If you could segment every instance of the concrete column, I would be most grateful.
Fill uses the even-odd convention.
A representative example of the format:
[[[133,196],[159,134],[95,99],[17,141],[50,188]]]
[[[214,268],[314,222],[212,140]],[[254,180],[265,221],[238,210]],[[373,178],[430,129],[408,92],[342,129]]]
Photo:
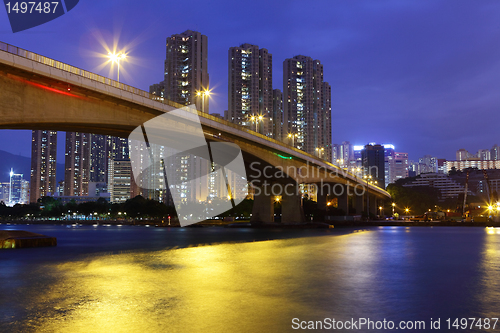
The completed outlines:
[[[343,210],[346,212],[346,216],[349,215],[349,200],[348,196],[346,192],[339,196],[337,196],[338,204],[338,208]]]
[[[378,206],[377,205],[377,201],[375,196],[367,194],[369,195],[370,205],[369,210],[370,214],[377,215]]]
[[[269,183],[265,185],[260,187],[255,188],[254,201],[250,222],[257,222],[270,223],[274,222],[274,198],[271,194],[271,187]]]
[[[288,184],[284,185],[282,195],[282,223],[301,223],[305,222],[305,219],[301,203],[301,197],[300,190],[297,183],[292,184]]]
[[[365,207],[364,196],[362,195],[359,196],[355,195],[355,204],[356,214],[358,215],[362,215],[366,208]]]
[[[327,194],[321,191],[317,191],[317,207],[314,215],[314,219],[317,221],[324,221],[325,219],[326,212],[327,206]]]

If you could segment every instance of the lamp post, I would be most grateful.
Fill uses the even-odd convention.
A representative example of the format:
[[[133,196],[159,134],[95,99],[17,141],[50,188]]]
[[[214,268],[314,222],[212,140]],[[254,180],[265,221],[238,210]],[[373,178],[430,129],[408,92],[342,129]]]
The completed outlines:
[[[371,175],[365,175],[364,178],[366,179],[367,191],[367,209],[368,221],[369,219],[370,210],[369,207],[369,195],[368,191],[369,183],[369,179],[373,178],[372,177]]]
[[[255,132],[259,133],[258,132],[258,123],[259,121],[263,121],[263,116],[261,115],[257,116],[251,116],[250,120],[255,122],[256,129],[255,127]]]
[[[324,151],[324,149],[322,146],[321,148],[317,147],[316,149],[317,155],[318,153],[318,158],[322,158],[322,155]]]
[[[396,205],[393,201],[392,206],[392,215],[394,219],[395,208],[395,204]]]
[[[294,138],[298,135],[296,134],[288,133],[288,138],[291,138],[292,140],[292,145],[294,148]]]
[[[210,97],[210,92],[209,90],[205,90],[203,91],[197,91],[196,95],[199,97],[201,96],[202,98],[202,111],[204,114],[205,97],[206,95],[208,99],[209,95]]]
[[[124,60],[126,58],[126,54],[120,52],[119,54],[108,52],[108,56],[112,63],[115,62],[117,63],[117,82],[119,82],[120,64],[120,60]]]

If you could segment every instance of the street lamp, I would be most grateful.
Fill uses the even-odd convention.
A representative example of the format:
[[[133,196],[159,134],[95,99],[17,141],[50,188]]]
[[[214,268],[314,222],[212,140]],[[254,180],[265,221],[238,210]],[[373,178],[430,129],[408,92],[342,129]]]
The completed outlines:
[[[395,209],[395,205],[396,205],[393,201],[392,206],[392,215],[394,218]]]
[[[202,111],[204,114],[205,97],[206,95],[208,99],[209,95],[210,97],[210,90],[206,90],[202,91],[197,91],[196,95],[199,97],[201,96],[202,98]]]
[[[369,207],[369,194],[367,190],[367,207],[368,219],[369,221],[369,216],[370,212]],[[373,178],[372,177],[371,175],[365,175],[364,178],[366,179],[367,189],[368,190],[369,179]]]
[[[382,216],[382,211],[383,207],[381,206],[379,206],[379,215]]]
[[[288,133],[288,138],[291,138],[292,140],[292,145],[294,148],[294,138],[298,135],[296,134]]]
[[[108,52],[108,57],[111,61],[112,63],[115,62],[117,63],[117,72],[118,70],[117,77],[117,82],[119,82],[120,64],[120,60],[124,60],[126,58],[126,54],[120,52],[119,54]]]
[[[324,152],[324,148],[323,147],[319,148],[317,146],[316,151],[318,153],[318,157],[321,158],[322,158],[322,153]]]
[[[263,121],[263,116],[261,115],[257,116],[251,116],[250,120],[255,122],[256,129],[255,127],[255,132],[259,133],[258,132],[258,123],[259,121]]]

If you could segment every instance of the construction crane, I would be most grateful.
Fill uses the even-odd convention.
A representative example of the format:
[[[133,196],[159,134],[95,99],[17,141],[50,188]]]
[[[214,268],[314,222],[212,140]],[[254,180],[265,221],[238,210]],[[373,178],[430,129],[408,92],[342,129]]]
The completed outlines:
[[[466,203],[468,191],[469,173],[471,171],[467,170],[465,186],[464,199],[463,204],[463,208],[462,215],[465,216]]]
[[[486,186],[485,185],[486,189],[487,197],[488,201],[487,201],[490,206],[491,204],[491,192],[490,194],[491,188],[490,183],[486,169],[483,169],[483,175],[485,180]]]

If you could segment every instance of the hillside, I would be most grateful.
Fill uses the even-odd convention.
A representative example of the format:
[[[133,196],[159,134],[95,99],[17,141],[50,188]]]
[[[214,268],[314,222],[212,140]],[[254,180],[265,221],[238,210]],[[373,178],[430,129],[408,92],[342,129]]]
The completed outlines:
[[[0,182],[9,182],[9,175],[11,167],[15,173],[20,173],[24,175],[24,179],[30,180],[31,159],[28,157],[13,154],[0,150]],[[56,168],[57,180],[59,181],[64,179],[64,163],[57,163],[57,170]]]

